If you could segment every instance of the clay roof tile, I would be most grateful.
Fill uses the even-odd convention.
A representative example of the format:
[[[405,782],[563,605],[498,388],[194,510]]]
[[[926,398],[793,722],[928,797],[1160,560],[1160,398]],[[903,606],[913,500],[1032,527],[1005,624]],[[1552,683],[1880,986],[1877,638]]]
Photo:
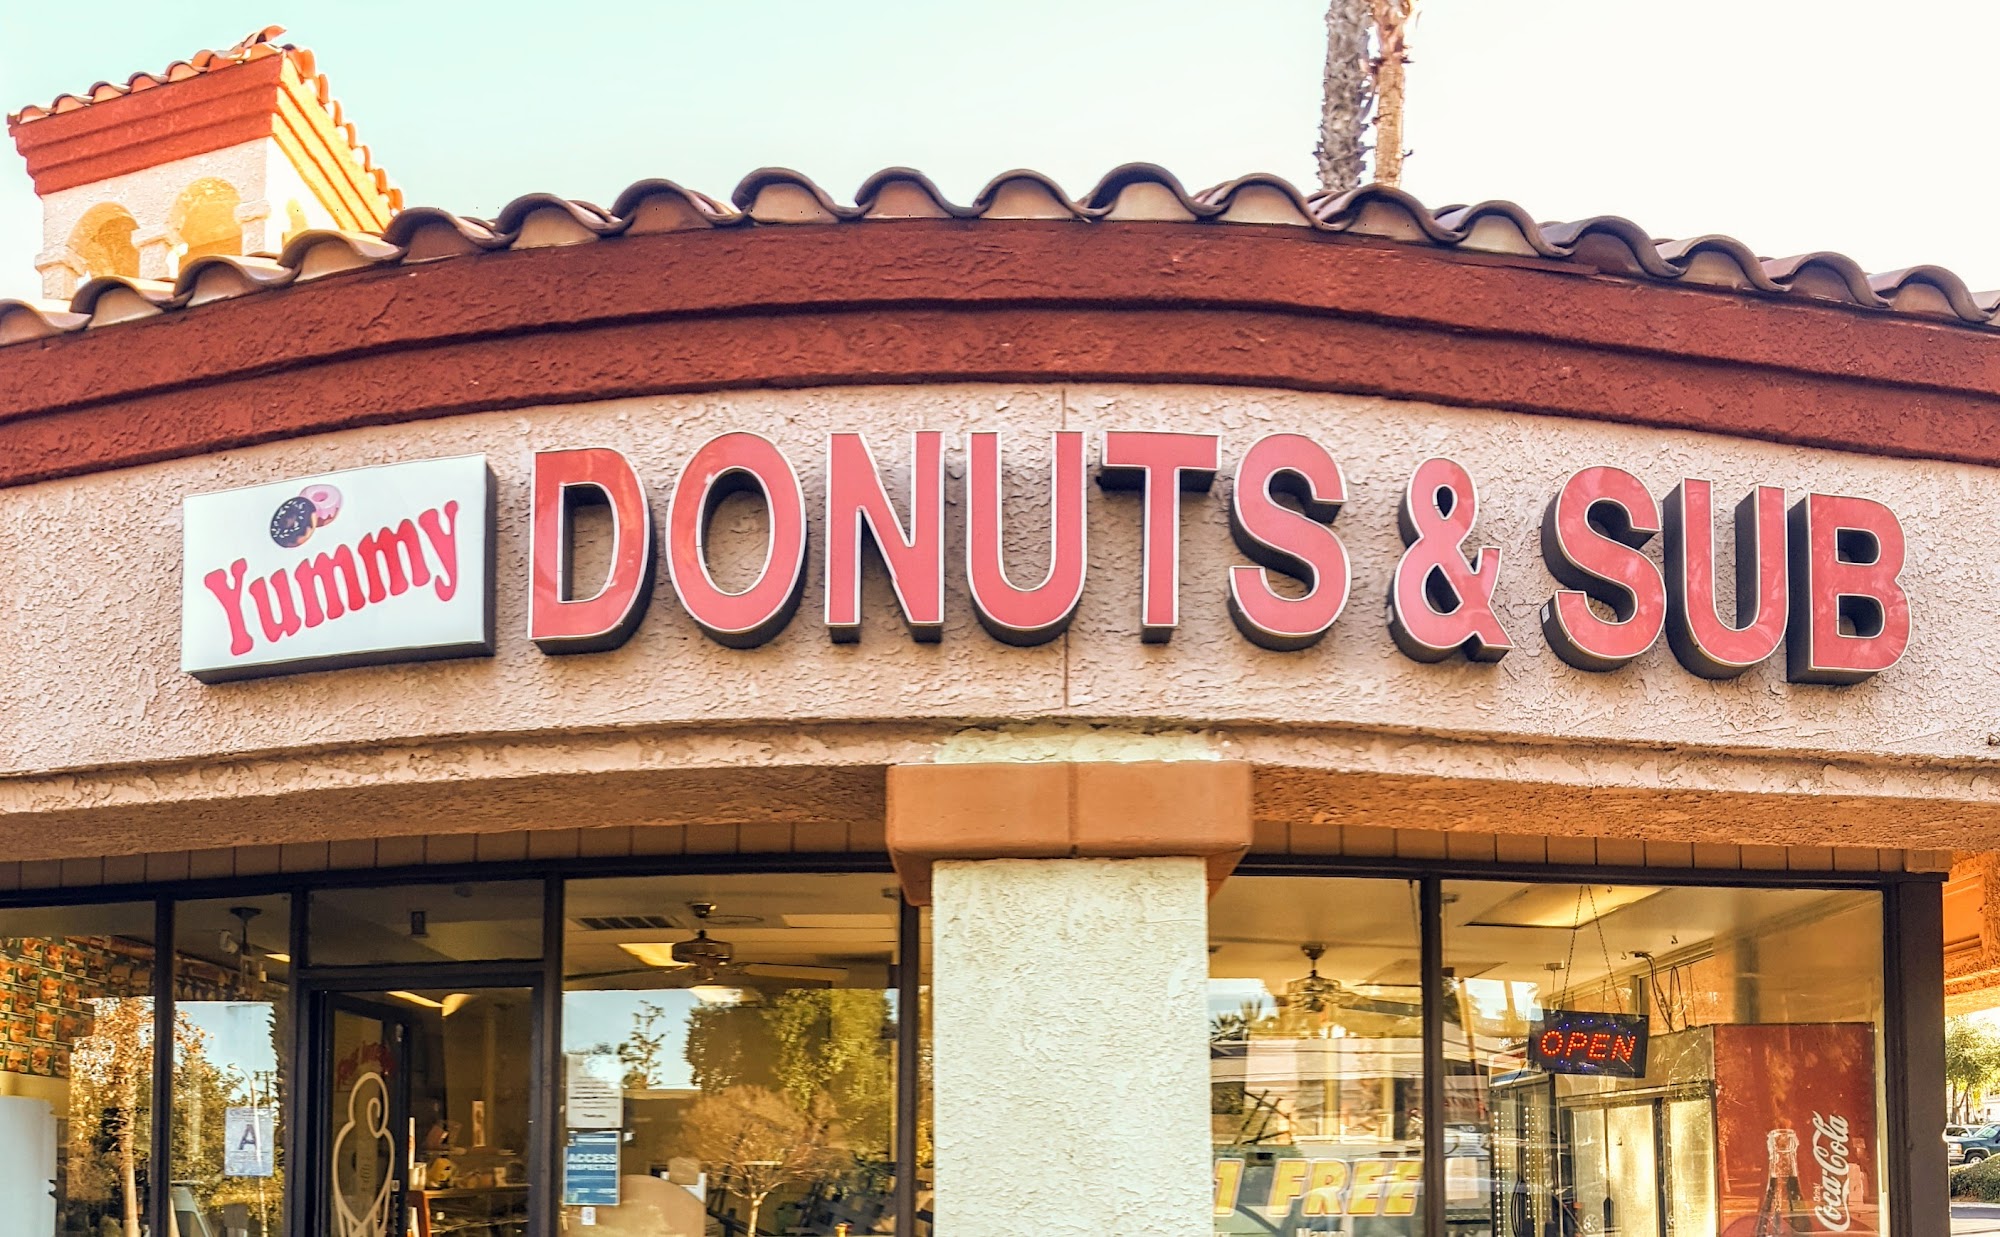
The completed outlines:
[[[1041,173],[1026,169],[1018,169],[995,176],[975,197],[973,205],[979,218],[1000,219],[1037,219],[1081,221],[1090,217],[1072,202],[1056,182]]]
[[[950,202],[930,178],[915,169],[894,167],[883,169],[868,177],[854,194],[855,201],[862,218],[874,220],[969,218],[977,214],[977,209]]]
[[[625,221],[611,215],[592,204],[561,198],[545,192],[518,197],[503,207],[493,229],[512,238],[510,244],[513,248],[534,248],[555,247],[592,242],[605,235],[614,235],[625,228]]]
[[[839,205],[811,179],[790,169],[767,166],[751,172],[740,181],[731,197],[733,204],[751,220],[760,224],[809,225],[831,224],[859,216],[859,209]]]
[[[154,316],[175,305],[180,297],[174,285],[164,281],[113,276],[103,276],[87,280],[77,291],[69,304],[72,312],[89,316],[88,326],[93,329]]]
[[[363,269],[392,262],[401,256],[402,249],[372,234],[314,229],[295,235],[285,245],[278,259],[279,264],[295,270],[297,281],[307,281],[350,270]]]
[[[1400,189],[1379,185],[1367,185],[1343,194],[1318,194],[1308,199],[1316,218],[1330,230],[1373,236],[1410,243],[1454,244],[1459,238],[1457,233],[1439,223],[1420,201]]]
[[[1299,226],[1314,227],[1318,224],[1306,199],[1294,185],[1280,177],[1262,173],[1243,176],[1206,189],[1194,195],[1195,200],[1220,208],[1214,217],[1218,222]]]
[[[1192,198],[1178,179],[1163,167],[1147,163],[1127,163],[1108,172],[1079,204],[1080,209],[1108,221],[1193,222],[1220,214],[1224,208]]]
[[[0,300],[0,346],[47,338],[81,329],[89,323],[89,316],[62,309],[11,298]]]
[[[669,180],[654,178],[637,182],[622,191],[611,208],[611,214],[625,220],[625,231],[634,234],[704,229],[747,222],[747,217],[710,197]]]

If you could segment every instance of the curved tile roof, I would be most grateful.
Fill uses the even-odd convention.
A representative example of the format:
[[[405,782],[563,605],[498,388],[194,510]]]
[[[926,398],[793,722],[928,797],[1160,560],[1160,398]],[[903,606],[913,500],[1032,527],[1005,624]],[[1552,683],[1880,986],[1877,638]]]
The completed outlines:
[[[1660,241],[1624,218],[1607,216],[1541,224],[1518,205],[1500,200],[1431,209],[1398,188],[1370,185],[1342,195],[1306,194],[1277,176],[1254,174],[1190,194],[1170,172],[1148,163],[1116,167],[1080,199],[1072,199],[1053,179],[1029,170],[1006,171],[989,182],[969,205],[951,203],[922,172],[889,168],[868,177],[849,206],[797,171],[764,167],[744,177],[726,203],[664,179],[641,180],[622,191],[610,209],[541,192],[516,198],[489,221],[425,207],[402,211],[381,236],[316,230],[293,238],[276,261],[232,259],[191,263],[173,284],[100,277],[85,284],[66,307],[0,299],[0,346],[124,322],[355,270],[460,258],[495,251],[607,242],[626,235],[736,227],[848,226],[910,220],[1043,220],[1082,224],[1165,223],[1238,227],[1285,226],[1470,254],[1507,256],[1560,270],[1751,296],[1790,298],[1980,328],[2000,326],[2000,293],[1974,294],[1955,274],[1934,265],[1870,275],[1844,255],[1821,252],[1767,260],[1727,235]],[[210,60],[272,54],[275,27]]]

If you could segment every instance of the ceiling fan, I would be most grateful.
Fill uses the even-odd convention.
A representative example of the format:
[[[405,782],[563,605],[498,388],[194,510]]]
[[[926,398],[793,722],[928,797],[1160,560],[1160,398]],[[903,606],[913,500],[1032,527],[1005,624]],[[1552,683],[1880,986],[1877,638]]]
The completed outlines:
[[[736,962],[732,943],[709,936],[707,925],[717,908],[713,902],[692,902],[687,905],[697,924],[695,937],[672,943],[664,955],[659,955],[657,945],[620,943],[620,947],[643,961],[644,965],[568,976],[570,988],[624,987],[629,985],[605,982],[643,975],[653,980],[644,987],[655,989],[688,989],[713,986],[756,987],[755,980],[789,981],[793,985],[803,984],[831,986],[845,980],[850,973],[845,967],[759,962]]]

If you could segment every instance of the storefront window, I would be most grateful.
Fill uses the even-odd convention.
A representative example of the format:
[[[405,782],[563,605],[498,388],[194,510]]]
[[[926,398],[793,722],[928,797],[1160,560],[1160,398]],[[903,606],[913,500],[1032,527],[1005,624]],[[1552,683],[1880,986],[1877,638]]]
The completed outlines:
[[[287,1176],[282,1154],[284,1102],[294,1081],[287,1067],[291,1029],[290,897],[276,895],[183,902],[175,905],[175,1048],[171,1141],[170,1205],[179,1234],[247,1234],[281,1237]]]
[[[876,1233],[893,1231],[898,1004],[895,980],[900,900],[894,881],[877,875],[785,875],[577,880],[567,885],[559,1145],[564,1230],[592,1227],[610,1237],[668,1237],[681,1234]]]
[[[1454,1157],[1448,1181],[1450,1232],[1468,1237],[1539,1237],[1551,1233],[1653,1237],[1697,1233],[1884,1232],[1882,904],[1878,893],[1464,881],[1444,883],[1444,1035],[1448,1066],[1445,1141]]]
[[[139,1237],[152,1178],[152,1073],[154,1057],[154,903],[0,910],[0,1197],[7,1200],[6,1232],[105,1234]]]
[[[1419,1209],[1423,1150],[1421,958],[1418,883],[1404,880],[1240,877],[1225,884],[1212,903],[1209,985],[1212,1137],[1215,1155],[1215,1228],[1218,1233],[1364,1232],[1380,1237],[1412,1237],[1422,1230]]]
[[[332,889],[311,893],[310,963],[314,966],[417,964],[460,961],[537,959],[542,956],[542,914],[544,887],[538,880]]]

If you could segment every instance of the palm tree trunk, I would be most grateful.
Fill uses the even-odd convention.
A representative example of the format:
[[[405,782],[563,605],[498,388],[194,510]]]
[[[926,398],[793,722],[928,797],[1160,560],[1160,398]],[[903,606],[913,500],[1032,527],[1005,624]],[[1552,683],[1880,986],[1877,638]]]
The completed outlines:
[[[1326,15],[1327,51],[1323,75],[1322,116],[1316,153],[1321,189],[1333,193],[1345,193],[1361,184],[1366,148],[1366,127],[1373,102],[1374,84],[1369,61],[1369,38],[1373,17],[1371,0],[1330,0]]]

